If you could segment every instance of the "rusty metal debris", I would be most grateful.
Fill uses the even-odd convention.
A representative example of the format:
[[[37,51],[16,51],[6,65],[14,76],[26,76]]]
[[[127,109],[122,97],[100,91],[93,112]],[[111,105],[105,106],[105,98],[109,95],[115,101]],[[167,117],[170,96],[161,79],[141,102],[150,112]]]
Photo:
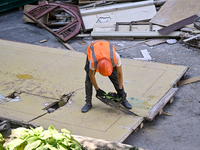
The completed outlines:
[[[80,32],[82,26],[83,31],[85,32],[85,28],[80,12],[79,7],[75,5],[65,4],[53,3],[49,3],[43,2],[27,11],[24,14],[29,18],[35,22],[40,26],[44,28],[58,38],[64,42],[65,42]],[[39,21],[40,18],[48,14],[49,16],[49,21],[47,24],[43,24],[43,23]],[[51,27],[55,27],[55,26],[59,29],[56,29],[56,30]]]

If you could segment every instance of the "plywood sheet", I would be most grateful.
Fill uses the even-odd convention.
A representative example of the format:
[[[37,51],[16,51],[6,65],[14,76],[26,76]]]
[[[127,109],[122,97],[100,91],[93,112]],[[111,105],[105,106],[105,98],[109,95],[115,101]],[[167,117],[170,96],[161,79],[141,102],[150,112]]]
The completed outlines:
[[[151,20],[150,22],[154,23],[159,25],[168,26],[175,23],[180,21],[193,15],[198,14],[200,17],[200,5],[199,0],[167,0],[165,3],[157,13]]]
[[[29,121],[34,118],[43,114],[43,109],[44,103],[51,101],[56,101],[64,94],[75,91],[75,95],[69,103],[52,113],[40,117],[29,123],[43,126],[45,128],[52,125],[58,130],[65,128],[69,130],[74,134],[112,141],[121,142],[134,130],[141,124],[144,118],[149,116],[150,111],[171,88],[175,84],[176,84],[186,71],[187,67],[183,66],[164,64],[126,59],[122,59],[124,78],[124,86],[128,95],[127,98],[129,100],[133,107],[132,111],[140,115],[139,117],[127,115],[104,104],[95,98],[95,94],[93,94],[93,108],[87,113],[81,113],[81,109],[85,103],[85,91],[84,87],[85,73],[84,68],[86,57],[86,55],[82,53],[62,50],[39,46],[1,40],[0,41],[0,49],[2,54],[0,58],[4,64],[0,66],[0,94],[2,95],[8,91],[13,90],[23,91],[23,93],[18,96],[22,100],[19,102],[0,103],[0,111],[1,117],[3,117],[25,121]],[[113,85],[111,83],[106,77],[101,76],[97,73],[96,75],[99,86],[107,92],[114,91]],[[28,74],[33,78],[19,78],[18,74]],[[8,89],[5,87],[11,87]]]
[[[16,120],[20,120],[24,122],[27,122],[47,112],[44,111],[46,110],[41,110],[46,106],[52,102],[56,101],[55,99],[47,98],[34,95],[27,94],[23,93],[24,94],[20,94],[19,99],[14,101],[15,100],[13,100],[6,102],[0,104],[0,111],[1,117],[9,118],[12,119]]]

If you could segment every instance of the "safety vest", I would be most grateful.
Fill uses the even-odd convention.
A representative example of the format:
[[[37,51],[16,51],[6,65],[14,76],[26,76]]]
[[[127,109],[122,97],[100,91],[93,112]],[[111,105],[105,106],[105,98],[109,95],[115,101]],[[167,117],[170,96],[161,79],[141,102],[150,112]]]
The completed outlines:
[[[92,67],[96,69],[97,69],[97,63],[100,59],[105,57],[105,58],[109,59],[112,63],[113,67],[116,66],[117,62],[116,55],[116,53],[114,45],[111,45],[108,41],[104,40],[97,40],[95,41],[89,45],[87,50],[88,60],[92,62]]]

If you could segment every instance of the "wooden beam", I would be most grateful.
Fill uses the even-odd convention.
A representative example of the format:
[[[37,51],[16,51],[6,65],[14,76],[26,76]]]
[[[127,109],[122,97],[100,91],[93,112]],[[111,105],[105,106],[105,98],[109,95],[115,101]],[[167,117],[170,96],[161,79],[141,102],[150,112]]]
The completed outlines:
[[[183,41],[183,42],[187,42],[191,40],[196,39],[199,37],[200,37],[200,34],[197,35],[189,38],[188,38],[184,40]]]
[[[193,15],[193,16],[187,18],[175,23],[163,28],[157,31],[162,35],[165,35],[171,32],[181,28],[185,26],[186,25],[193,23],[196,18],[198,18],[198,16],[197,15]]]
[[[102,32],[98,32],[92,31],[91,34],[92,37],[104,37],[102,38],[109,37],[117,37],[121,38],[125,37],[128,38],[132,37],[139,38],[151,38],[166,37],[180,37],[180,33],[181,33],[183,32],[175,31],[170,33],[166,35],[162,35],[157,32],[146,31],[140,32],[131,32],[127,31],[127,32],[116,31]]]
[[[178,88],[171,88],[155,106],[150,110],[149,114],[150,115],[146,117],[146,119],[152,121],[157,114],[159,114],[160,110],[163,109],[163,108],[167,103],[175,94],[178,90]]]
[[[200,76],[196,76],[198,77],[194,77],[189,79],[181,80],[178,84],[179,86],[184,85],[186,84],[195,82],[200,81]]]

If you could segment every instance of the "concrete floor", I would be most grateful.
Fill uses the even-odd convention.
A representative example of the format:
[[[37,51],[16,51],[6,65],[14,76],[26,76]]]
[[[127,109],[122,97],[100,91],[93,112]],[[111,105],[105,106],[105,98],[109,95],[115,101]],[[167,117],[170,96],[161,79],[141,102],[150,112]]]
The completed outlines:
[[[200,87],[199,81],[191,84],[180,86],[173,103],[164,107],[164,111],[173,115],[174,116],[168,116],[164,115],[158,116],[151,122],[146,121],[144,124],[144,128],[133,133],[123,142],[137,147],[141,147],[145,149],[163,150],[174,149],[174,150],[181,149],[185,149],[198,150],[200,147],[199,141],[200,137],[200,128],[198,128],[200,121],[199,97]],[[142,57],[140,50],[147,49],[150,53],[151,57],[157,62],[187,66],[191,69],[187,70],[186,78],[190,78],[192,77],[199,76],[200,62],[199,60],[200,56],[200,50],[195,48],[190,47],[177,43],[173,45],[169,45],[165,43],[165,44],[158,45],[153,47],[150,47],[144,44],[118,51],[121,57],[130,59]],[[12,10],[4,13],[0,13],[0,38],[15,41],[26,43],[51,47],[58,48],[62,50],[66,50],[66,48],[52,35],[45,30],[38,27],[34,24],[28,24],[23,22],[22,19],[23,11]],[[87,46],[95,39],[88,38],[82,39],[87,42],[87,45],[81,45],[77,43],[79,41],[83,38],[73,38],[67,42],[77,51],[82,52],[86,52]],[[120,48],[128,47],[135,44],[138,40],[131,41],[131,40],[110,40],[109,41],[116,46],[116,49]],[[38,42],[47,38],[47,42],[43,43]]]

